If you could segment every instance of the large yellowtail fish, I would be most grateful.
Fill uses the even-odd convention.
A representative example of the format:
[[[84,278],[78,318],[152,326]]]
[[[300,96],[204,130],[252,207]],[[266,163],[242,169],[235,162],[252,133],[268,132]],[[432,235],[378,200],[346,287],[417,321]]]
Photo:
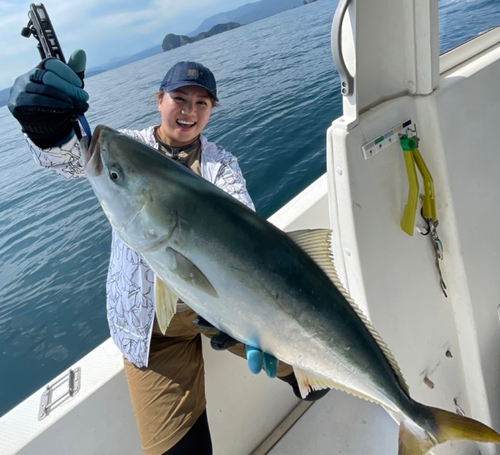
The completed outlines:
[[[437,444],[453,439],[500,443],[500,434],[480,422],[416,402],[412,399],[395,360],[371,324],[357,307],[339,281],[333,265],[330,250],[330,232],[326,230],[300,231],[286,234],[223,191],[152,148],[105,126],[99,126],[95,131],[90,148],[83,153],[89,181],[111,225],[124,242],[147,262],[165,286],[158,282],[156,307],[158,319],[165,330],[174,313],[178,297],[216,327],[243,343],[254,346],[293,366],[304,397],[312,389],[337,388],[379,404],[399,420],[399,455],[425,454]]]

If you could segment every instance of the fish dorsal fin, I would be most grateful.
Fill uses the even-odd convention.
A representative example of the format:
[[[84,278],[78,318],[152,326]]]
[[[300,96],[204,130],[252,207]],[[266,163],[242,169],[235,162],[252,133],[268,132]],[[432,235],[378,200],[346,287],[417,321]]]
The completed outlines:
[[[178,297],[176,296],[168,286],[155,275],[154,280],[154,299],[156,316],[161,332],[165,334],[171,320],[176,313]]]
[[[326,274],[349,303],[370,332],[382,350],[392,368],[402,387],[407,392],[409,392],[408,386],[405,381],[401,371],[396,360],[386,344],[366,316],[354,301],[344,287],[339,278],[334,265],[334,260],[331,245],[332,230],[326,229],[316,229],[314,230],[301,230],[288,232],[289,237],[311,257]]]

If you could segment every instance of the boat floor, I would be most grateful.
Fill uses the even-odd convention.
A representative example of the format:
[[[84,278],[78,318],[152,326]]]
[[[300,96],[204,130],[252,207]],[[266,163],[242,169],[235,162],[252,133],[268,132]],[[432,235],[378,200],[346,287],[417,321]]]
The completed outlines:
[[[269,451],[269,455],[285,455],[311,453],[318,455],[327,454],[357,455],[361,454],[384,455],[397,453],[398,426],[385,411],[382,407],[336,390],[332,390],[322,399],[314,403],[275,446]]]
[[[312,404],[300,418],[272,448],[263,452],[272,455],[302,455],[308,453],[316,455],[385,455],[398,453],[398,442],[399,426],[381,406],[358,398],[336,390],[332,390],[324,398]],[[432,450],[428,455],[445,455],[463,453],[478,455],[494,452],[494,448],[487,444],[477,444],[466,441],[454,441],[441,444]]]

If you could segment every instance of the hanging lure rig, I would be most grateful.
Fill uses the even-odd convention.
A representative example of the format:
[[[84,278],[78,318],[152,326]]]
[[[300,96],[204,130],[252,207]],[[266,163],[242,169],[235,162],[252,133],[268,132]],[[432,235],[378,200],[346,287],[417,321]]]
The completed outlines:
[[[430,237],[433,250],[435,257],[435,263],[439,278],[440,286],[445,297],[447,297],[447,288],[443,278],[440,266],[440,261],[443,260],[444,252],[443,244],[438,235],[437,229],[439,222],[436,212],[434,186],[432,176],[428,168],[419,151],[419,138],[416,125],[412,124],[407,127],[405,132],[399,135],[400,144],[402,148],[409,185],[407,202],[403,214],[401,225],[402,230],[410,236],[413,236],[418,201],[420,200],[422,205],[420,212],[427,226],[423,229],[417,228],[420,234],[426,236]],[[421,195],[419,191],[419,180],[417,176],[417,168],[421,175],[424,187]]]
[[[421,204],[421,215],[425,223],[425,228],[421,229],[417,227],[418,233],[430,237],[435,258],[435,263],[439,277],[440,286],[445,297],[447,297],[447,288],[442,275],[440,265],[444,252],[443,245],[438,235],[437,228],[439,224],[436,213],[433,179],[419,151],[419,138],[416,124],[410,119],[397,125],[363,146],[362,151],[366,161],[383,150],[399,142],[403,152],[409,185],[407,201],[401,222],[401,229],[410,236],[414,235],[416,214],[420,200]],[[420,194],[419,181],[417,174],[417,168],[422,177],[424,188],[423,194]]]

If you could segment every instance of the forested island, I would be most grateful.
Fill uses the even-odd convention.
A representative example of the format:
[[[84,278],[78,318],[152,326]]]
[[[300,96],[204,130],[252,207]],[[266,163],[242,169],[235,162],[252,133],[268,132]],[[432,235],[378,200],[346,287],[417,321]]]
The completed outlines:
[[[186,44],[198,41],[224,32],[230,30],[237,28],[241,26],[241,24],[234,22],[230,22],[228,23],[215,25],[207,32],[202,32],[197,35],[193,37],[182,35],[170,34],[166,35],[163,41],[162,46],[163,52],[168,51],[177,48]]]

